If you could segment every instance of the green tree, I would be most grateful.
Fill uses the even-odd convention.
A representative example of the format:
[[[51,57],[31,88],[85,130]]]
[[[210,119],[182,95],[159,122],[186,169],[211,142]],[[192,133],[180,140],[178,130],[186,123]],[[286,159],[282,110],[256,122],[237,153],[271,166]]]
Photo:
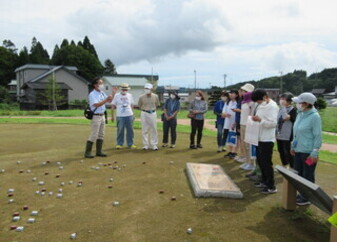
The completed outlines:
[[[17,65],[18,67],[26,64],[29,63],[29,55],[27,47],[24,46],[22,50],[20,50],[18,58],[18,62]]]
[[[59,85],[56,80],[54,73],[48,79],[47,89],[45,91],[42,95],[44,97],[43,102],[44,105],[48,105],[49,109],[49,110],[56,111],[58,106],[59,106],[66,103],[65,97],[62,95],[62,91]]]
[[[60,48],[63,48],[69,46],[69,43],[67,39],[64,39],[61,44]]]
[[[5,87],[4,86],[0,86],[0,103],[10,103],[11,99],[10,98],[9,90]]]
[[[104,65],[104,74],[107,75],[113,75],[117,74],[116,68],[112,61],[110,59],[106,59],[108,60],[105,60]]]
[[[3,42],[3,46],[14,54],[17,54],[17,49],[14,43],[10,40],[4,40]]]
[[[315,105],[315,107],[319,110],[325,109],[327,107],[327,103],[324,98],[320,97],[319,97],[316,102]]]
[[[98,59],[98,56],[94,46],[91,43],[88,37],[86,35],[83,41],[83,48],[87,50],[92,54]]]
[[[48,52],[44,49],[42,44],[34,37],[33,36],[32,43],[29,58],[30,63],[37,64],[49,64],[50,61]]]
[[[13,52],[2,46],[0,46],[0,85],[3,86],[7,86],[11,79],[15,78],[15,74],[14,71],[16,67],[17,59],[17,55],[13,53]]]

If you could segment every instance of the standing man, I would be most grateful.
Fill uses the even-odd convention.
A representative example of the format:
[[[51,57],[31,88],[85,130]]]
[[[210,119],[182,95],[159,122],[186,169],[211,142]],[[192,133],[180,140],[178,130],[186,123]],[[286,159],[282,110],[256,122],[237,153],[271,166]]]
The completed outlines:
[[[85,154],[85,158],[95,158],[91,153],[92,147],[94,142],[96,142],[96,156],[106,157],[107,155],[102,152],[102,148],[105,128],[105,110],[106,112],[105,104],[112,101],[112,95],[107,96],[104,92],[104,88],[103,81],[99,76],[92,81],[92,85],[93,89],[88,96],[90,109],[94,112],[91,124],[91,134],[87,140]]]
[[[148,137],[151,132],[151,145],[153,150],[157,151],[158,149],[157,145],[158,143],[157,122],[157,118],[156,109],[160,104],[158,96],[156,94],[152,93],[153,85],[149,83],[146,83],[144,87],[145,94],[141,95],[139,99],[138,105],[141,112],[142,133],[143,143],[143,150],[148,150],[149,148],[149,139]]]
[[[114,110],[117,110],[116,114],[117,124],[117,140],[116,149],[120,149],[124,143],[124,134],[126,128],[126,132],[127,146],[131,149],[135,149],[136,147],[133,142],[134,135],[133,128],[133,122],[134,118],[133,113],[133,107],[134,101],[132,95],[128,92],[129,88],[129,84],[124,83],[120,85],[121,92],[116,94],[112,102],[111,109],[112,116],[110,121],[114,122]]]

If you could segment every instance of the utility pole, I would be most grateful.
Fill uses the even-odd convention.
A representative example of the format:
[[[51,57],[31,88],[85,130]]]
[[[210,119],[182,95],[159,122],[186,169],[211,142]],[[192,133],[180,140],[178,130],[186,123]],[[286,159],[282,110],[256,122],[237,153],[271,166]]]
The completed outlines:
[[[194,88],[196,92],[196,70],[194,70]]]
[[[284,93],[283,92],[283,76],[282,78],[283,73],[284,72],[280,71],[280,94]]]
[[[226,79],[227,75],[225,73],[224,75],[224,90],[226,87]]]

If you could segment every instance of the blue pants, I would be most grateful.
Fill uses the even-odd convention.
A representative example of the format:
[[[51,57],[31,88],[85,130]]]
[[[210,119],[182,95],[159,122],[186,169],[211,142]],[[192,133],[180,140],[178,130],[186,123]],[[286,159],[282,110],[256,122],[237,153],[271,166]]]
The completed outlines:
[[[133,143],[134,134],[133,129],[133,116],[130,116],[126,117],[117,117],[117,145],[123,146],[124,142],[124,131],[126,128],[126,134],[127,144],[129,147],[134,144]]]
[[[317,163],[313,164],[314,165],[308,166],[305,162],[305,160],[311,155],[308,153],[295,153],[294,164],[294,168],[298,173],[298,175],[314,183],[315,183],[315,170]]]
[[[224,146],[226,145],[226,141],[227,137],[224,132],[223,129],[224,124],[217,124],[217,141],[218,147],[220,146]]]

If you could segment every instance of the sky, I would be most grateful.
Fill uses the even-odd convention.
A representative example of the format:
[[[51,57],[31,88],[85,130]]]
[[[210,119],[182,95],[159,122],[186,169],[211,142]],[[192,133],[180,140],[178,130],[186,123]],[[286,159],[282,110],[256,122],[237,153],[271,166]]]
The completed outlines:
[[[226,75],[226,85],[278,75],[300,69],[308,71],[308,74],[337,66],[337,1],[327,0],[272,0],[242,0],[238,1],[228,0],[62,0],[55,1],[46,0],[0,0],[0,40],[9,39],[20,49],[24,46],[30,47],[34,35],[52,55],[55,44],[60,44],[64,38],[77,42],[87,35],[96,48],[101,62],[108,58],[116,64],[118,73],[125,74],[159,74],[159,85],[172,85],[184,87],[193,87],[196,79],[197,87],[224,86],[224,75]]]

